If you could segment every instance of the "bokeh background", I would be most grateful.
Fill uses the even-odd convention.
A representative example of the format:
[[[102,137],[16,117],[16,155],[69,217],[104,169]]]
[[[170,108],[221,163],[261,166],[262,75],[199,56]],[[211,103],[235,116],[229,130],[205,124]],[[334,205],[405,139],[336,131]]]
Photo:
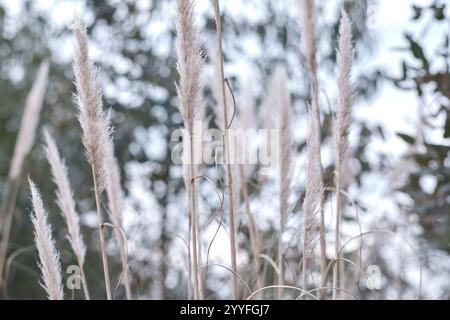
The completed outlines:
[[[85,270],[93,298],[105,298],[89,167],[84,157],[73,97],[74,87],[71,61],[75,46],[69,23],[77,11],[89,30],[91,57],[100,68],[105,107],[111,108],[116,154],[120,163],[123,186],[126,193],[125,228],[128,237],[130,272],[134,296],[141,299],[171,299],[186,298],[187,251],[182,239],[187,237],[187,218],[182,170],[170,160],[174,142],[170,142],[171,132],[182,126],[174,84],[178,78],[175,67],[175,5],[173,0],[100,1],[86,0],[7,1],[0,0],[0,190],[6,177],[26,97],[41,61],[50,60],[50,78],[38,134],[32,152],[26,161],[14,222],[9,253],[28,247],[11,262],[7,286],[0,295],[6,299],[42,299],[46,297],[40,285],[29,212],[30,206],[26,177],[30,175],[41,189],[61,254],[63,269],[76,262],[66,238],[66,227],[55,203],[54,188],[43,152],[41,130],[44,125],[49,128],[66,160],[88,250]],[[390,230],[412,243],[423,267],[422,299],[450,299],[450,10],[448,1],[380,0],[318,1],[319,69],[323,126],[323,156],[327,182],[332,185],[333,160],[332,156],[331,121],[336,104],[335,67],[337,30],[340,10],[344,8],[351,16],[356,54],[353,78],[358,91],[352,127],[348,190],[356,206],[348,206],[344,213],[344,241],[360,233],[353,211],[357,208],[363,231],[374,229]],[[300,202],[304,192],[305,161],[304,152],[310,79],[300,48],[300,7],[297,0],[222,0],[224,37],[225,73],[232,81],[239,104],[243,89],[247,84],[253,89],[257,113],[256,121],[262,121],[260,113],[268,87],[268,78],[277,63],[284,65],[288,71],[292,101],[296,155],[293,171],[292,203]],[[370,291],[365,282],[347,285],[362,298],[413,298],[419,284],[419,269],[416,257],[405,242],[396,236],[375,234],[364,237],[363,269],[373,264],[381,269],[380,288]],[[257,217],[265,254],[275,258],[277,233],[276,179],[270,179],[262,188],[250,188],[252,209]],[[223,227],[211,248],[207,278],[205,296],[212,299],[230,297],[229,272],[218,265],[228,265],[227,230]],[[213,110],[216,106],[209,85],[213,69],[209,66],[208,48],[214,39],[214,20],[209,0],[198,0],[196,5],[206,60],[204,106],[206,117],[214,128]],[[286,246],[287,281],[298,286],[298,262],[301,257],[301,209],[287,217]],[[201,223],[205,228],[201,242],[210,243],[218,221],[206,225],[219,205],[211,186],[201,185]],[[251,283],[254,279],[251,273],[245,214],[239,213],[239,273]],[[117,247],[109,234],[108,241],[113,282],[117,281],[121,268]],[[265,263],[267,284],[273,284],[275,274],[269,263]],[[218,183],[220,175],[215,168],[208,168],[205,174]],[[327,240],[332,250],[333,226],[329,217]],[[354,259],[357,242],[345,255]],[[65,294],[82,299],[82,291]],[[328,194],[328,211],[331,215],[332,194]],[[118,288],[117,297],[123,299],[123,288]]]

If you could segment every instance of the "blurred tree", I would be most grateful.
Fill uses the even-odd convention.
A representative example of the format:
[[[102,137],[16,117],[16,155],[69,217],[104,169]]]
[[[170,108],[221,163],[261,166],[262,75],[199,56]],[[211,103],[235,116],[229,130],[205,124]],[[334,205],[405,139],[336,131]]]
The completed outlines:
[[[413,6],[413,15],[411,20],[424,23],[423,29],[415,36],[405,32],[406,51],[410,54],[412,60],[402,62],[402,77],[392,79],[397,87],[402,89],[415,91],[421,102],[418,107],[417,120],[417,131],[415,136],[398,133],[401,138],[411,146],[410,151],[403,158],[408,161],[412,161],[416,165],[411,168],[408,181],[400,190],[409,195],[413,201],[413,205],[406,209],[412,214],[418,215],[420,223],[424,230],[423,235],[436,248],[450,252],[450,137],[450,45],[449,40],[450,30],[444,34],[432,56],[426,52],[423,39],[431,32],[429,28],[433,25],[449,26],[450,18],[446,13],[446,4],[437,0],[428,6]],[[438,142],[431,141],[427,138],[432,131],[438,132]],[[427,88],[432,88],[431,93]]]

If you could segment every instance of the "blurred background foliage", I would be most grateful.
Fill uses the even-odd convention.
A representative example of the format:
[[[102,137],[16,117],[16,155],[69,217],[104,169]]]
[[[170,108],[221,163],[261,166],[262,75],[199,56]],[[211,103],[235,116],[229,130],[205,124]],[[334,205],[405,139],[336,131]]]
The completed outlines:
[[[173,1],[148,1],[145,6],[139,1],[100,1],[86,0],[80,13],[87,25],[92,45],[92,56],[101,69],[105,106],[111,108],[116,152],[121,166],[124,189],[129,197],[127,202],[137,218],[127,223],[127,231],[139,249],[129,257],[134,294],[142,298],[186,298],[186,280],[181,268],[172,268],[170,261],[176,234],[185,232],[179,219],[187,220],[183,201],[184,187],[180,174],[172,168],[170,136],[173,130],[181,126],[174,83],[177,79],[174,44],[175,37]],[[89,214],[94,206],[89,173],[80,139],[80,129],[75,116],[73,75],[70,62],[73,43],[70,30],[66,24],[52,25],[49,11],[39,9],[36,1],[20,1],[20,21],[7,15],[8,6],[3,0],[0,4],[0,94],[2,98],[0,110],[0,190],[6,176],[26,97],[39,65],[43,59],[50,59],[50,79],[40,124],[48,126],[66,160],[79,212],[83,214],[83,233],[88,246],[86,272],[92,296],[101,299],[104,294],[96,229]],[[409,196],[414,203],[400,204],[402,211],[419,217],[417,224],[421,227],[420,238],[434,248],[450,253],[450,157],[449,153],[450,115],[449,32],[442,40],[441,50],[428,57],[422,49],[422,39],[427,36],[426,25],[421,36],[405,33],[404,41],[396,50],[404,50],[412,59],[397,62],[402,65],[403,75],[392,74],[382,66],[354,74],[360,101],[371,100],[382,82],[393,82],[399,89],[413,91],[421,98],[423,85],[432,85],[440,105],[438,110],[430,109],[423,103],[417,135],[397,134],[411,147],[401,160],[403,176],[396,190]],[[262,0],[257,3],[264,13],[262,19],[246,19],[225,9],[223,18],[225,57],[233,87],[239,92],[244,79],[238,78],[239,58],[251,62],[251,77],[259,103],[263,97],[264,84],[274,65],[280,62],[286,65],[293,84],[291,89],[296,117],[305,116],[309,95],[309,74],[300,53],[300,23],[289,6],[278,1]],[[26,179],[29,174],[40,187],[53,224],[63,265],[74,264],[74,259],[65,236],[65,225],[54,202],[54,184],[50,182],[49,167],[43,155],[41,134],[37,134],[32,154],[27,158],[18,200],[9,254],[24,246],[31,249],[16,257],[11,265],[7,288],[0,294],[4,298],[44,298],[43,291],[38,283],[37,254],[33,249],[32,230],[28,215],[30,208]],[[394,165],[387,157],[379,156],[375,163],[368,160],[366,147],[373,137],[384,137],[383,127],[360,121],[354,124],[358,133],[358,141],[352,152],[354,181],[360,186],[365,174],[375,170],[385,172]],[[341,2],[353,21],[356,61],[369,57],[377,45],[367,27],[368,5],[366,0]],[[324,74],[334,74],[338,10],[334,18],[319,20],[320,40],[319,67]],[[442,2],[437,1],[431,6],[411,8],[412,20],[427,20],[427,24],[450,23]],[[151,193],[153,206],[151,213],[139,198],[131,197],[135,175],[139,175],[140,186]],[[323,108],[323,138],[325,143],[331,139],[332,104]],[[205,40],[205,53],[214,28],[214,22],[210,13],[200,17]],[[428,143],[427,127],[436,128],[435,118],[440,118],[443,145]],[[273,253],[277,227],[271,225],[263,230],[264,248]],[[396,280],[400,292],[415,289],[400,274],[392,274],[385,268],[382,276]],[[419,183],[424,176],[436,177],[436,186],[431,194]],[[249,54],[245,39],[251,39],[267,50]],[[207,87],[205,93],[206,115],[210,115],[215,104]],[[110,258],[113,277],[119,277],[121,260]],[[239,245],[246,249],[248,233],[243,226],[240,231]],[[213,281],[207,289],[207,298],[220,298]],[[298,260],[298,243],[287,257],[294,266]],[[371,259],[380,266],[387,264],[385,256],[373,254]],[[329,162],[325,168],[327,183],[332,186],[332,166]],[[371,211],[354,198],[363,215]],[[297,152],[302,153],[305,141],[297,141]],[[117,248],[111,243],[111,255],[117,257]],[[227,281],[227,273],[215,276],[221,281]],[[301,200],[304,189],[301,185],[296,190]],[[269,267],[267,279],[275,277]],[[120,287],[117,297],[122,299],[123,293]],[[75,292],[74,297],[81,298],[81,292]],[[146,221],[152,216],[151,228]]]

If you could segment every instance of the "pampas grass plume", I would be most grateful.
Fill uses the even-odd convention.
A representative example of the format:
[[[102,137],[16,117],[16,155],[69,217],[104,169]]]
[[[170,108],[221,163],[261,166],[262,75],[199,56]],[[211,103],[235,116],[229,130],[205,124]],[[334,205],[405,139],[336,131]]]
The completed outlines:
[[[22,170],[22,165],[25,158],[31,150],[34,141],[35,133],[39,120],[48,80],[49,65],[48,61],[44,61],[41,65],[31,90],[27,98],[25,107],[21,122],[20,128],[15,146],[8,177],[11,180],[16,179],[20,174]]]
[[[39,191],[31,179],[29,179],[29,183],[32,199],[33,210],[34,214],[31,215],[31,219],[34,226],[35,243],[39,254],[39,267],[42,273],[43,286],[50,300],[63,300],[63,292],[61,276],[61,268],[59,260],[59,254],[56,249],[54,241],[52,237],[52,231],[42,201]]]

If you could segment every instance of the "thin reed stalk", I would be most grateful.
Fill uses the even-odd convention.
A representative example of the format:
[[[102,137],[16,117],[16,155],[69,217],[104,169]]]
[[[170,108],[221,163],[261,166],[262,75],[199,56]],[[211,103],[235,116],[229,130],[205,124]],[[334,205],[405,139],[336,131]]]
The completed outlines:
[[[229,140],[228,133],[229,121],[227,109],[227,101],[225,87],[224,66],[222,42],[222,27],[219,0],[213,0],[214,13],[216,25],[216,36],[219,59],[220,73],[221,99],[223,111],[224,147],[226,166],[228,205],[230,224],[230,250],[231,260],[232,282],[232,297],[234,300],[238,299],[238,289],[237,264],[236,259],[237,261],[236,232],[236,223],[234,207],[234,200],[232,168],[231,169],[229,146]]]
[[[75,83],[77,91],[76,99],[79,112],[78,118],[83,131],[82,140],[85,147],[88,162],[90,164],[92,173],[100,239],[101,252],[105,283],[106,294],[108,301],[112,299],[106,248],[103,226],[103,219],[100,198],[107,185],[108,165],[107,159],[108,145],[110,142],[110,129],[109,118],[105,116],[102,106],[101,90],[97,80],[98,74],[89,58],[86,30],[77,16],[75,17],[73,27],[77,42],[76,50],[73,65],[75,77]]]
[[[17,196],[20,185],[20,180],[23,164],[33,145],[35,134],[39,121],[41,111],[47,86],[49,69],[49,65],[48,61],[43,61],[40,66],[38,73],[27,98],[13,154],[7,178],[3,187],[0,211],[0,218],[3,222],[2,231],[2,236],[0,246],[0,290],[3,283],[3,276],[4,266],[8,249],[11,227],[16,204]]]
[[[262,287],[264,282],[260,268],[260,259],[261,247],[258,228],[252,211],[250,207],[250,202],[248,189],[248,185],[252,172],[252,164],[250,162],[250,156],[252,151],[251,141],[242,141],[245,145],[246,149],[245,152],[248,152],[249,156],[246,160],[247,162],[240,166],[240,175],[242,198],[248,219],[248,227],[250,239],[250,245],[252,253],[254,274],[256,275],[256,290]],[[239,121],[243,130],[255,130],[256,128],[254,120],[255,118],[255,109],[254,111],[255,104],[252,89],[252,85],[251,81],[247,81],[243,90],[243,106],[241,115],[239,117]]]
[[[312,82],[312,98],[316,103],[311,104],[312,112],[316,113],[314,119],[315,123],[314,125],[318,133],[319,144],[321,141],[320,120],[319,89],[316,54],[317,49],[316,30],[316,6],[314,0],[301,0],[301,14],[303,42],[303,48],[307,63],[311,72]],[[320,224],[319,228],[320,258],[320,266],[322,287],[325,287],[326,283],[325,271],[327,266],[326,256],[325,227],[324,206],[325,198],[323,192],[320,201]],[[318,150],[317,160],[319,163],[319,179],[323,184],[324,178],[323,169],[320,151],[320,146]],[[326,290],[324,289],[319,291],[323,300],[326,298]]]
[[[34,228],[35,243],[39,254],[39,267],[42,273],[43,286],[50,300],[63,300],[63,292],[61,272],[61,266],[59,260],[59,254],[56,250],[54,240],[53,240],[51,227],[48,221],[47,213],[45,211],[39,191],[36,187],[32,180],[29,179],[29,183],[32,199],[33,210],[34,214],[31,214],[31,218]]]
[[[109,216],[114,225],[118,227],[122,230],[124,230],[123,219],[123,192],[120,180],[120,171],[117,160],[114,154],[114,145],[112,139],[111,139],[108,144],[107,163],[108,161],[109,170],[107,176],[107,184],[106,191],[108,199]],[[130,285],[126,252],[120,231],[115,230],[114,234],[119,247],[119,250],[121,259],[122,267],[124,271],[122,282],[124,286],[127,301],[132,299],[131,287]]]
[[[182,116],[187,133],[188,148],[184,150],[186,154],[184,159],[186,167],[184,171],[185,177],[185,181],[188,186],[188,193],[190,229],[190,247],[192,254],[190,261],[192,265],[193,295],[193,299],[199,299],[200,295],[199,280],[201,273],[198,266],[199,262],[198,247],[198,234],[197,225],[198,221],[196,207],[197,196],[196,192],[195,175],[195,161],[194,128],[195,122],[198,118],[198,110],[202,88],[200,79],[203,62],[198,37],[198,32],[195,22],[194,3],[190,0],[177,0],[177,36],[176,40],[177,56],[177,67],[180,79],[177,85],[177,91],[180,102],[179,109]]]
[[[335,241],[335,260],[340,261],[340,240],[341,234],[340,230],[341,210],[341,194],[343,179],[342,175],[344,163],[347,157],[348,149],[348,137],[351,121],[351,109],[354,92],[351,82],[351,72],[353,60],[353,54],[351,34],[351,26],[350,21],[345,11],[342,11],[339,30],[339,39],[337,57],[338,72],[337,83],[339,95],[339,99],[337,112],[334,127],[334,136],[336,152],[335,162],[336,204],[336,218]],[[333,299],[338,299],[339,275],[339,263],[335,262],[333,270]]]

